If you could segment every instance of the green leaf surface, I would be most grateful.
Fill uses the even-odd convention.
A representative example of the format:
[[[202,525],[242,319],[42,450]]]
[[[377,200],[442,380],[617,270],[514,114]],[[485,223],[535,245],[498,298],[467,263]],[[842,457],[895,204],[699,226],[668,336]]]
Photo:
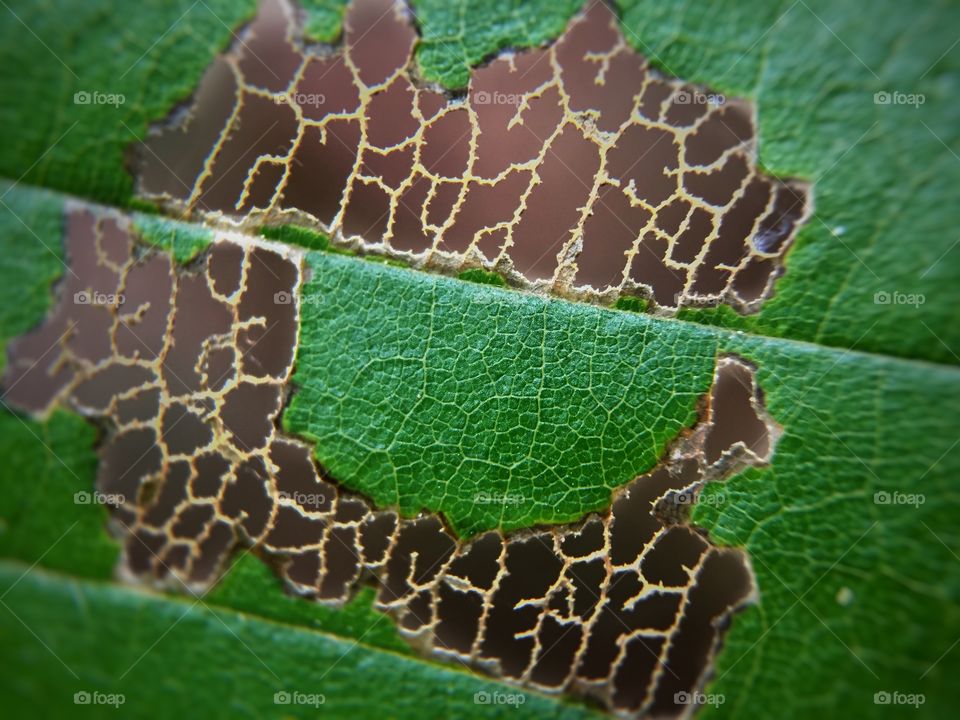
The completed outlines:
[[[62,235],[62,198],[54,194],[33,189],[28,192],[18,192],[7,184],[0,183],[0,227],[3,233],[3,261],[0,265],[0,338],[3,342],[28,330],[38,323],[51,304],[51,289],[64,270]],[[0,370],[6,366],[5,352],[0,359]]]
[[[305,32],[311,40],[328,43],[336,42],[341,33],[344,10],[346,5],[345,0],[303,0],[301,6],[306,14]]]
[[[307,285],[301,315],[301,341],[294,380],[297,390],[284,417],[285,429],[315,442],[317,459],[338,479],[384,506],[396,506],[409,515],[423,508],[443,512],[457,532],[466,535],[497,527],[509,529],[547,522],[569,522],[609,504],[611,490],[656,465],[668,442],[695,419],[695,405],[711,384],[716,349],[706,333],[692,336],[676,323],[651,324],[630,315],[384,266],[335,255],[311,254],[313,280]]]
[[[787,259],[787,273],[776,287],[776,295],[756,316],[741,318],[726,310],[688,311],[685,317],[759,333],[957,364],[960,328],[953,318],[960,291],[960,257],[956,246],[960,207],[955,201],[960,171],[956,150],[960,145],[960,53],[948,52],[955,40],[960,7],[938,3],[761,3],[721,2],[681,15],[665,4],[640,0],[624,3],[623,18],[630,42],[672,73],[713,86],[722,92],[754,99],[758,107],[761,164],[774,173],[812,179],[817,210]],[[923,295],[924,304],[874,302],[885,294]],[[875,103],[877,92],[902,97],[902,104]]]
[[[329,238],[325,235],[293,225],[281,225],[279,226],[268,226],[261,228],[260,234],[265,238],[314,250],[327,250],[329,246]]]
[[[33,422],[5,412],[0,417],[0,442],[5,458],[3,490],[0,494],[0,557],[16,558],[29,563],[42,562],[45,567],[58,569],[83,577],[110,578],[117,561],[119,549],[106,533],[107,512],[103,506],[89,501],[98,460],[93,450],[96,431],[80,417],[58,411],[47,422]]]
[[[109,203],[130,204],[133,184],[125,163],[126,147],[145,135],[149,124],[189,97],[210,59],[230,43],[233,31],[254,13],[255,0],[176,0],[172,2],[114,3],[74,0],[20,1],[5,4],[0,29],[0,93],[6,99],[0,106],[0,124],[4,137],[17,137],[17,142],[5,142],[0,150],[0,176],[70,192]]]
[[[310,255],[315,274],[306,292],[296,393],[285,427],[316,439],[318,455],[338,480],[386,505],[441,511],[460,532],[568,520],[606,504],[610,491],[651,465],[680,428],[689,423],[718,353],[735,352],[755,362],[768,409],[784,428],[772,465],[709,488],[694,517],[716,541],[746,547],[760,586],[759,602],[735,618],[710,689],[727,700],[706,712],[733,718],[947,717],[960,701],[960,586],[957,423],[960,371],[926,362],[960,363],[958,227],[960,50],[953,50],[960,9],[943,3],[724,2],[690,5],[637,0],[620,4],[627,39],[661,69],[757,103],[761,162],[769,172],[813,180],[817,211],[790,253],[775,295],[757,315],[743,317],[728,309],[685,311],[677,321],[571,304],[321,253]],[[390,621],[371,610],[368,592],[340,612],[284,596],[271,574],[246,555],[204,605],[111,584],[117,549],[106,533],[103,508],[74,503],[74,493],[93,488],[95,428],[64,412],[41,422],[0,414],[0,556],[13,559],[0,567],[0,656],[5,667],[0,692],[11,717],[74,713],[74,691],[125,692],[124,715],[274,715],[273,691],[325,692],[333,716],[489,716],[473,704],[473,692],[495,686],[454,669],[406,656]],[[119,5],[59,0],[45,3],[10,2],[0,26],[0,131],[0,174],[24,185],[0,188],[0,336],[8,340],[40,321],[61,271],[62,199],[26,183],[121,206],[136,206],[124,161],[127,146],[189,95],[207,64],[254,9],[252,1],[226,0]],[[559,33],[576,3],[414,2],[424,39],[417,58],[424,77],[462,87],[467,67],[503,47],[536,45]],[[311,3],[309,31],[317,40],[336,38],[337,3]],[[582,714],[581,710],[529,694],[525,706],[504,716]],[[874,705],[875,692],[924,693],[922,707]],[[150,226],[185,258],[194,246],[163,219]],[[75,92],[124,94],[122,105],[77,104]],[[923,94],[923,104],[876,104],[875,92]],[[923,305],[877,303],[876,293],[923,294]],[[480,491],[519,497],[508,506],[476,505]],[[915,497],[914,504],[882,504],[877,493]],[[76,681],[44,644],[81,676]]]
[[[748,471],[725,483],[709,486],[693,515],[715,541],[747,548],[758,580],[760,602],[735,619],[710,692],[725,694],[728,705],[716,711],[718,716],[744,718],[769,716],[807,718],[828,716],[887,717],[891,708],[873,704],[874,692],[924,693],[927,703],[916,714],[912,706],[893,708],[893,714],[943,718],[960,698],[960,690],[951,680],[960,669],[960,656],[950,654],[950,646],[960,635],[960,564],[956,526],[960,505],[955,480],[960,468],[956,422],[947,408],[960,404],[960,378],[955,370],[870,356],[827,351],[776,341],[725,335],[719,346],[755,361],[769,411],[785,427],[770,469]]]
[[[212,230],[193,224],[183,223],[156,216],[146,215],[139,215],[134,217],[134,228],[141,238],[150,244],[169,251],[178,263],[186,263],[193,259],[212,241]]]
[[[222,718],[279,716],[348,718],[367,717],[417,718],[426,717],[467,717],[481,708],[485,717],[521,719],[527,717],[586,718],[598,715],[527,691],[521,704],[477,705],[476,693],[513,693],[511,689],[455,668],[443,667],[345,641],[331,636],[253,617],[189,598],[165,598],[107,583],[86,582],[4,561],[0,565],[0,593],[3,597],[0,633],[6,667],[16,664],[17,673],[5,672],[0,679],[0,696],[6,718],[103,717],[118,711],[120,717],[189,717]],[[76,693],[123,695],[123,705],[76,705],[74,699]],[[276,704],[275,693],[311,695],[317,704]],[[42,709],[35,704],[39,697],[46,702]]]
[[[502,49],[521,49],[537,46],[557,37],[563,32],[568,20],[584,4],[578,0],[500,0],[496,2],[485,0],[459,0],[455,2],[440,0],[426,0],[413,5],[415,19],[421,29],[422,41],[417,52],[417,59],[424,78],[452,89],[465,88],[469,82],[469,70]]]

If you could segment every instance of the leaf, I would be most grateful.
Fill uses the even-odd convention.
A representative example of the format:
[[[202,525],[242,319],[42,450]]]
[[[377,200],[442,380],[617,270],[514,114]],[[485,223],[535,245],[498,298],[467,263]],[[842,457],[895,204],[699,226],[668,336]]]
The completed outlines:
[[[470,70],[501,49],[534,47],[555,38],[561,34],[568,20],[583,4],[575,0],[518,2],[512,1],[491,3],[480,0],[465,0],[455,3],[429,1],[416,4],[414,10],[415,18],[423,32],[423,41],[419,48],[417,57],[425,78],[449,88],[461,88],[467,85]]]
[[[314,278],[303,292],[311,299],[302,309],[301,346],[294,382],[299,388],[283,418],[286,430],[312,440],[322,466],[382,506],[397,506],[410,515],[422,508],[442,511],[458,533],[468,536],[483,530],[568,522],[608,505],[611,489],[655,466],[667,444],[694,419],[697,400],[710,386],[717,345],[704,334],[692,336],[673,324],[652,330],[642,318],[480,286],[408,272],[331,255],[310,255]],[[517,495],[517,503],[476,504],[481,490],[496,496]]]
[[[542,449],[545,463],[576,479],[567,494],[530,492],[505,525],[565,520],[602,505],[610,490],[652,465],[679,428],[689,423],[717,352],[735,352],[755,362],[768,409],[784,429],[772,466],[709,487],[694,516],[715,540],[747,548],[760,588],[760,602],[735,618],[710,691],[727,699],[715,712],[734,717],[880,714],[875,692],[924,693],[919,715],[943,717],[959,698],[952,679],[960,668],[951,644],[960,634],[956,525],[956,408],[960,387],[957,370],[923,361],[957,363],[955,231],[957,168],[948,148],[957,146],[957,56],[950,53],[956,9],[802,3],[778,8],[754,2],[691,8],[636,2],[622,8],[628,41],[674,75],[758,101],[762,163],[769,172],[813,179],[817,212],[791,252],[774,298],[754,317],[721,310],[684,312],[683,321],[658,319],[528,296],[317,253],[304,321],[297,398],[286,426],[316,437],[318,453],[342,482],[384,502],[439,510],[467,532],[498,523],[488,510],[465,505],[470,488],[448,483],[446,495],[422,476],[455,455],[468,402],[492,401],[504,409],[502,441],[488,448],[496,460],[512,457],[515,430],[537,428],[536,419],[520,414],[532,398],[510,405],[511,393],[470,379],[480,366],[510,363],[500,376],[524,390],[530,374],[548,369],[558,419],[526,445]],[[1,174],[106,202],[132,205],[123,149],[194,88],[201,72],[253,6],[231,3],[116,9],[64,2],[59,12],[44,14],[23,2],[11,4],[20,20],[2,25],[3,93],[0,127],[17,140],[0,150]],[[66,498],[93,481],[92,432],[76,418],[58,414],[42,424],[5,414],[1,554],[79,577],[105,578],[116,552],[103,534],[101,508],[83,505],[83,520],[60,545],[43,554],[79,515]],[[184,601],[51,575],[40,568],[28,573],[4,601],[78,667],[90,688],[112,682],[120,665],[101,649],[125,646],[131,628],[152,627],[133,649],[146,650]],[[223,706],[203,706],[223,657],[253,689],[232,712],[255,714],[272,710],[273,679],[207,611],[195,610],[184,621],[190,632],[145,658],[143,674],[130,676],[130,711],[139,692],[144,707],[226,714]],[[5,192],[0,208],[3,336],[14,337],[41,319],[58,265],[61,198],[26,188]],[[227,624],[303,687],[311,686],[301,669],[340,655],[338,642],[296,628],[314,626],[345,637],[360,637],[376,617],[368,608],[358,625],[334,613],[314,615],[263,583],[259,592],[247,565],[237,565],[233,596],[227,578],[223,605],[291,623],[280,627],[224,611]],[[494,5],[481,33],[463,31],[450,11],[425,0],[417,5],[425,43],[418,57],[425,75],[461,85],[465,75],[442,38],[467,45],[471,63],[508,44],[533,45],[558,32],[558,14],[532,11],[523,31]],[[330,698],[363,697],[349,712],[391,714],[397,697],[420,698],[429,676],[450,684],[459,673],[364,646],[343,669],[352,671]],[[35,670],[1,681],[9,697],[70,709],[71,678],[10,614],[4,617],[3,659]],[[588,396],[596,414],[611,397],[636,400],[591,437],[570,425],[572,401]],[[122,107],[70,105],[72,93],[86,89],[127,95]],[[413,430],[399,406],[437,440],[429,462],[418,468]],[[513,353],[499,318],[532,335],[534,352]],[[464,675],[468,688],[439,712],[470,714],[477,681]],[[873,93],[923,93],[920,106],[874,104]],[[410,696],[391,691],[379,711],[384,668],[395,668]],[[562,392],[581,362],[591,368],[589,393]],[[873,296],[882,293],[923,294],[922,306],[876,303]],[[366,461],[359,448],[373,436],[402,441]],[[475,484],[505,487],[490,463],[468,471]],[[477,345],[459,369],[451,327]],[[369,361],[392,386],[351,382]],[[186,690],[154,695],[173,667]],[[56,678],[58,695],[40,690],[29,678]],[[650,374],[627,380],[639,357],[650,361]],[[24,482],[37,471],[62,494]],[[202,662],[180,665],[200,647],[213,649]],[[5,564],[11,585],[27,566]],[[585,479],[584,457],[596,465],[594,484]],[[882,504],[898,493],[916,505]],[[376,645],[394,650],[395,638],[377,636]],[[339,425],[317,407],[339,408]],[[383,335],[394,352],[375,355]],[[191,33],[175,20],[189,12]],[[477,428],[499,427],[486,415]]]
[[[767,3],[726,3],[690,12],[675,12],[670,6],[631,1],[622,10],[627,42],[675,76],[709,85],[718,92],[757,99],[760,109],[760,159],[767,171],[815,180],[816,212],[791,253],[788,272],[777,283],[775,296],[756,316],[738,317],[726,311],[687,312],[686,317],[761,334],[955,364],[960,333],[949,312],[958,300],[955,231],[959,212],[951,197],[960,171],[951,150],[958,145],[957,56],[948,51],[958,10],[925,3],[926,13],[889,0],[880,8],[813,2],[778,8]],[[225,0],[192,6],[187,1],[105,11],[78,0],[62,0],[64,11],[44,16],[24,1],[11,4],[18,17],[44,39],[42,43],[14,20],[2,27],[3,94],[19,100],[0,109],[0,126],[20,139],[0,150],[0,173],[108,203],[130,203],[131,183],[123,163],[125,148],[178,102],[187,98],[211,59],[230,39],[229,29],[253,14],[253,3]],[[507,2],[490,2],[467,43],[471,63],[506,45],[531,46],[558,32],[574,5],[524,5],[520,12]],[[425,43],[418,60],[426,76],[462,85],[463,70],[451,67],[462,33],[456,19],[474,6],[425,0],[416,6]],[[124,94],[121,106],[71,104],[73,93],[82,91]],[[876,92],[923,95],[923,104],[874,104]],[[924,296],[923,305],[874,303],[876,293]],[[316,23],[335,35],[333,15],[321,13]],[[59,113],[35,113],[39,107],[65,109]],[[863,16],[870,16],[871,32],[862,32]]]
[[[510,693],[511,689],[458,670],[424,663],[399,655],[370,649],[322,633],[282,624],[187,598],[163,598],[102,582],[82,582],[44,570],[28,572],[26,565],[0,562],[0,584],[7,616],[17,615],[3,626],[5,647],[17,647],[18,682],[4,682],[4,706],[15,716],[24,715],[42,697],[53,707],[85,715],[88,708],[76,707],[75,693],[99,694],[90,715],[112,710],[114,701],[124,717],[199,715],[206,717],[260,717],[281,712],[288,716],[313,717],[318,710],[328,717],[343,718],[380,714],[392,717],[422,717],[425,708],[443,717],[465,716],[476,711],[476,697]],[[597,717],[592,713],[559,705],[552,700],[528,692],[520,703],[484,706],[484,716],[511,718],[549,715],[561,718]],[[43,636],[42,645],[30,631],[38,627]],[[161,638],[156,649],[147,652],[152,641]]]

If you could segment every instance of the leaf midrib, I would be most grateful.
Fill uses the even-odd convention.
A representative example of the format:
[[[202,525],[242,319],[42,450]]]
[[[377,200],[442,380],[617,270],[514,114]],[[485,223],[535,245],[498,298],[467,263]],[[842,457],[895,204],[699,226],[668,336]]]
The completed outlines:
[[[903,356],[845,347],[841,345],[815,343],[811,341],[737,329],[732,329],[651,313],[635,313],[610,306],[590,303],[549,295],[533,293],[519,288],[485,286],[491,291],[526,295],[558,303],[598,308],[607,311],[643,317],[656,322],[671,323],[693,328],[700,332],[710,333],[720,337],[751,337],[797,349],[802,352],[818,351],[865,358],[878,359],[904,366],[913,366],[919,371],[927,370],[946,371],[956,376],[960,371],[960,365],[923,358]],[[128,215],[143,210],[117,205],[106,205],[87,198],[65,193],[0,175],[0,185],[6,185],[5,193],[19,186],[31,192],[46,192],[65,199],[72,199],[115,210]],[[258,242],[259,237],[248,232],[224,225],[204,224],[159,212],[155,216],[174,222],[179,222],[202,228],[240,235]],[[435,277],[447,278],[468,287],[473,287],[469,282],[444,273],[418,268],[404,267],[399,269]],[[376,263],[382,256],[372,256],[378,260],[373,260],[362,254],[349,256],[353,260]],[[312,249],[310,252],[331,252]]]

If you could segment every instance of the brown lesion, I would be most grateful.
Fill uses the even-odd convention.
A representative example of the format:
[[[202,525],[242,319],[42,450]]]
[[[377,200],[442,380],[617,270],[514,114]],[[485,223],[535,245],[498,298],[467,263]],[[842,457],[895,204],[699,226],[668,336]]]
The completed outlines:
[[[519,685],[589,697],[626,715],[678,716],[690,709],[673,703],[674,694],[702,689],[731,614],[751,599],[755,590],[747,556],[741,549],[717,547],[689,521],[689,510],[705,484],[770,460],[780,430],[764,410],[752,367],[736,357],[719,358],[711,392],[701,403],[701,420],[678,440],[659,466],[613,493],[610,508],[567,525],[457,539],[437,514],[403,517],[342,488],[316,465],[308,445],[279,431],[279,419],[296,352],[302,257],[290,248],[225,234],[189,266],[176,266],[168,256],[139,242],[127,219],[117,213],[74,204],[67,213],[67,272],[59,288],[59,298],[43,325],[9,344],[3,399],[8,405],[41,417],[57,406],[72,408],[101,426],[97,489],[112,502],[110,527],[122,544],[121,575],[136,582],[201,591],[218,581],[238,547],[256,553],[270,564],[293,592],[326,603],[342,605],[362,583],[377,586],[377,607],[394,615],[401,632],[424,652],[469,665]],[[77,300],[83,292],[98,302]]]
[[[304,45],[299,11],[288,0],[261,0],[259,13],[235,45],[216,59],[203,77],[188,110],[175,112],[135,149],[139,193],[183,213],[251,228],[263,223],[294,222],[325,230],[337,244],[405,259],[415,265],[453,272],[480,266],[500,272],[518,287],[608,303],[623,294],[647,296],[664,313],[689,305],[729,304],[743,312],[755,311],[769,295],[793,238],[811,210],[810,190],[803,182],[771,178],[757,168],[756,125],[752,105],[658,73],[626,43],[614,12],[603,0],[589,0],[556,42],[547,47],[504,53],[472,72],[465,99],[418,82],[413,54],[418,40],[410,10],[399,0],[353,0],[347,8],[341,45],[327,49]]]

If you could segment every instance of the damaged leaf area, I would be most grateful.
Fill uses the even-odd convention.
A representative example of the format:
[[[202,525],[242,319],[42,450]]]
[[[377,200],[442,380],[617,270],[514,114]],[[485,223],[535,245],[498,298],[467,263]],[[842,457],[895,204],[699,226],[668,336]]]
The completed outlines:
[[[453,273],[480,267],[500,273],[516,286],[562,296],[613,303],[622,295],[647,297],[658,310],[727,304],[742,312],[755,312],[770,294],[793,238],[811,211],[810,190],[803,182],[772,179],[758,169],[756,125],[751,105],[660,74],[625,42],[615,13],[604,1],[591,0],[551,46],[501,55],[472,72],[465,98],[441,91],[417,80],[413,56],[419,38],[410,9],[395,0],[354,1],[347,9],[341,47],[305,46],[299,12],[286,0],[265,0],[241,39],[209,66],[190,105],[174,111],[133,154],[140,195],[182,214],[253,228],[265,223],[295,223],[329,232],[334,243]]]
[[[679,436],[658,466],[612,493],[610,507],[571,524],[458,538],[437,513],[405,517],[344,488],[314,462],[309,445],[282,432],[278,423],[296,356],[304,256],[298,249],[221,233],[203,253],[184,266],[138,237],[131,222],[120,214],[74,203],[67,211],[67,272],[59,286],[59,297],[43,325],[10,343],[3,385],[5,403],[41,417],[58,407],[70,408],[101,428],[97,491],[110,508],[110,527],[123,546],[119,573],[131,581],[200,591],[219,580],[236,548],[249,548],[266,560],[294,593],[340,606],[363,584],[376,586],[376,607],[395,616],[400,631],[419,651],[468,665],[520,686],[590,698],[625,716],[681,717],[691,708],[678,698],[700,690],[711,675],[713,658],[733,613],[756,595],[752,569],[743,550],[716,546],[688,520],[703,486],[746,467],[769,464],[781,430],[764,409],[752,366],[732,355],[717,360],[711,389],[700,405],[698,422]]]

